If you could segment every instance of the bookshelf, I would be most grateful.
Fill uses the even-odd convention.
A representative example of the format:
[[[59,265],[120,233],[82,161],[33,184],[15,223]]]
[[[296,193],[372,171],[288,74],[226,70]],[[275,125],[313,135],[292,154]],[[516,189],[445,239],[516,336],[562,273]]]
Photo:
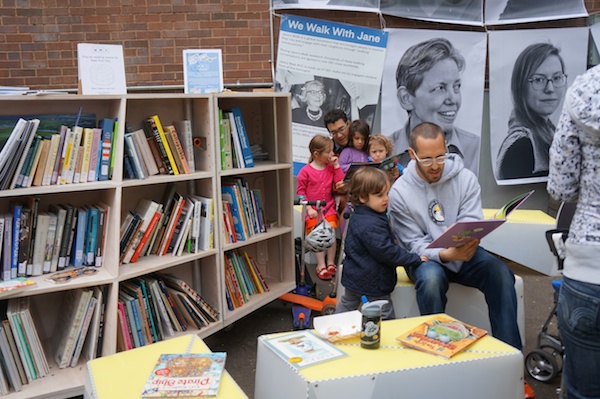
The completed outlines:
[[[65,284],[57,284],[46,281],[44,276],[32,277],[37,285],[2,299],[28,296],[39,317],[38,332],[43,342],[50,342],[63,296],[70,290],[108,285],[102,354],[106,356],[117,352],[118,317],[117,303],[120,284],[129,280],[158,272],[174,273],[200,294],[220,315],[219,320],[199,330],[189,329],[184,333],[176,333],[174,337],[194,333],[202,338],[211,335],[272,301],[295,287],[293,227],[293,195],[290,96],[282,93],[220,93],[201,95],[169,94],[134,94],[123,96],[94,96],[60,95],[32,97],[14,96],[0,98],[0,117],[13,116],[27,117],[43,114],[77,114],[81,106],[84,113],[95,113],[97,121],[103,118],[119,118],[119,126],[115,149],[115,162],[112,180],[77,184],[43,186],[0,191],[0,212],[9,212],[9,201],[26,196],[40,197],[40,209],[45,210],[52,204],[70,203],[77,206],[102,202],[110,206],[109,224],[104,252],[104,264],[95,275],[79,277]],[[170,253],[162,256],[141,256],[137,262],[119,265],[119,238],[122,218],[143,198],[160,201],[168,183],[175,184],[179,193],[200,195],[214,199],[214,249],[174,256]],[[194,136],[200,137],[203,145],[195,159],[195,173],[175,175],[154,175],[142,180],[123,178],[123,163],[125,123],[120,122],[127,121],[132,131],[141,128],[144,119],[157,113],[164,124],[185,119],[191,120]],[[247,240],[229,244],[224,243],[221,192],[222,179],[243,177],[251,188],[260,189],[265,207],[265,218],[271,224],[266,232],[256,234]],[[218,109],[241,108],[250,142],[260,144],[268,156],[266,160],[257,161],[253,168],[221,170]],[[224,253],[236,249],[242,250],[254,259],[269,287],[269,291],[252,296],[247,304],[233,310],[228,309],[225,293]],[[65,398],[83,394],[85,379],[85,360],[82,355],[76,368],[58,369],[54,361],[53,349],[47,346],[45,350],[51,369],[49,375],[26,384],[20,392],[11,392],[6,398]]]

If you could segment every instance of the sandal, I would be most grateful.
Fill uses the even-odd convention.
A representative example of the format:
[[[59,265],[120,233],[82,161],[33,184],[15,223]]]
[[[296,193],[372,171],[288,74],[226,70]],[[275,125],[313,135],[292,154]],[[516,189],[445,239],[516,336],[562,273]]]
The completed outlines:
[[[316,271],[316,273],[318,277],[322,280],[331,280],[332,276],[331,275],[328,271],[327,267],[324,267],[320,269],[317,266]]]
[[[337,271],[337,268],[335,264],[328,264],[326,269],[327,271],[332,277],[336,275]]]

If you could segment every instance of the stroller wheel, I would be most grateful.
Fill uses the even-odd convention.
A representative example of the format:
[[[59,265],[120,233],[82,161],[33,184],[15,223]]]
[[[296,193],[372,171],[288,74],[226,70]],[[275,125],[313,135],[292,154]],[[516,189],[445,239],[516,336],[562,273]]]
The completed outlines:
[[[557,366],[557,371],[558,373],[562,372],[563,366],[563,349],[557,347],[553,344],[546,345],[544,344],[540,345],[540,349],[548,353],[552,356],[553,356],[556,362]]]
[[[543,350],[539,349],[534,349],[525,357],[525,366],[528,373],[531,377],[541,382],[548,382],[558,375],[558,366],[554,356]]]
[[[327,304],[325,305],[324,305],[322,310],[321,313],[323,315],[330,315],[334,313],[336,308],[335,304]]]

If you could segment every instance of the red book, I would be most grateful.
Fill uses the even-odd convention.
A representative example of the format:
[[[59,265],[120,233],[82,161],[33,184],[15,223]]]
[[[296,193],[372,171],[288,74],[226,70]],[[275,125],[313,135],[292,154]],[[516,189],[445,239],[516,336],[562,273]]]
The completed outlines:
[[[139,258],[148,240],[156,226],[162,213],[157,211],[153,216],[149,224],[133,254],[130,261],[131,263],[136,262]]]

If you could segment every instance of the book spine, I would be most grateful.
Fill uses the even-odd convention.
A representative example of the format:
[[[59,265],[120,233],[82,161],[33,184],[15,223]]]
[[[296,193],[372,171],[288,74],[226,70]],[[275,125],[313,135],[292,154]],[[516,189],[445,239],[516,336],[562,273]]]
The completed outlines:
[[[88,181],[90,167],[90,163],[92,158],[92,154],[94,135],[94,130],[91,128],[84,128],[83,130],[82,147],[83,153],[81,166],[80,177],[77,183],[83,183]],[[96,155],[97,158],[97,152]]]
[[[62,171],[62,167],[64,160],[64,156],[66,148],[66,138],[69,130],[67,126],[62,125],[60,129],[60,138],[59,142],[57,155],[54,164],[50,181],[50,185],[59,184],[60,176]]]
[[[66,208],[65,220],[65,224],[63,230],[63,234],[60,247],[59,256],[57,267],[58,270],[61,270],[68,266],[70,258],[69,254],[70,244],[73,238],[73,228],[75,220],[76,220],[75,209],[73,206],[68,205]]]
[[[177,130],[182,132],[182,143],[190,172],[192,173],[196,171],[194,151],[193,134],[191,120],[187,119],[180,122],[181,129]]]
[[[156,165],[157,165],[159,174],[167,174],[167,170],[161,156],[159,147],[157,141],[152,137],[146,137],[145,140],[146,140],[151,151],[152,156]]]
[[[85,237],[87,230],[87,212],[85,208],[82,207],[77,209],[77,222],[75,234],[71,255],[71,263],[74,267],[78,267],[83,266],[84,259],[85,241]]]
[[[102,120],[101,132],[101,153],[99,162],[98,177],[98,181],[105,181],[109,179],[109,172],[111,165],[111,160],[113,156],[113,131],[115,127],[115,122],[111,119],[106,118]]]
[[[184,174],[189,174],[190,170],[187,158],[179,137],[179,133],[176,129],[174,125],[170,125],[165,128],[170,132],[170,136],[174,146],[174,157],[176,161],[179,171]]]
[[[244,163],[245,167],[254,167],[254,161],[251,149],[248,134],[244,122],[241,111],[239,107],[235,107],[231,109],[232,114],[233,113],[236,126],[236,130],[239,136],[240,145],[244,159]]]
[[[167,142],[161,127],[160,132],[156,121],[152,118],[147,120],[148,131],[150,131],[151,137],[153,137],[157,144],[160,152],[161,158],[166,169],[166,173],[171,175],[175,174],[166,149]],[[162,130],[162,134],[160,133]]]
[[[51,136],[51,144],[49,154],[45,168],[44,175],[42,179],[42,186],[47,186],[51,184],[52,177],[55,164],[56,166],[56,160],[58,156],[61,137],[58,133]]]
[[[155,230],[161,215],[161,212],[155,212],[149,224],[139,242],[131,258],[130,262],[135,263],[139,258],[151,235]]]
[[[167,157],[174,175],[178,175],[180,173],[177,167],[175,160],[173,156],[172,150],[170,147],[167,139],[164,132],[163,127],[157,114],[150,117],[153,119],[161,140],[162,140]]]
[[[127,320],[127,317],[125,313],[123,301],[119,300],[118,303],[118,314],[121,328],[121,332],[125,345],[125,349],[132,349],[133,346]]]
[[[125,135],[125,148],[130,159],[134,170],[135,177],[138,179],[145,179],[146,177],[145,172],[143,168],[141,163],[142,161],[137,152],[133,138],[130,132]]]
[[[49,223],[46,242],[45,249],[43,265],[42,269],[43,273],[50,273],[50,268],[51,268],[53,252],[55,239],[57,228],[58,218],[55,213],[49,213]]]
[[[19,276],[26,276],[26,266],[20,270],[19,256],[20,252],[19,248],[20,244],[20,233],[21,227],[22,209],[22,205],[16,203],[11,206],[12,210],[13,225],[12,236],[11,264],[11,278],[15,278]]]
[[[88,175],[86,181],[89,182],[93,182],[98,180],[98,167],[102,154],[101,142],[102,130],[99,128],[93,128],[92,143],[89,165]]]

